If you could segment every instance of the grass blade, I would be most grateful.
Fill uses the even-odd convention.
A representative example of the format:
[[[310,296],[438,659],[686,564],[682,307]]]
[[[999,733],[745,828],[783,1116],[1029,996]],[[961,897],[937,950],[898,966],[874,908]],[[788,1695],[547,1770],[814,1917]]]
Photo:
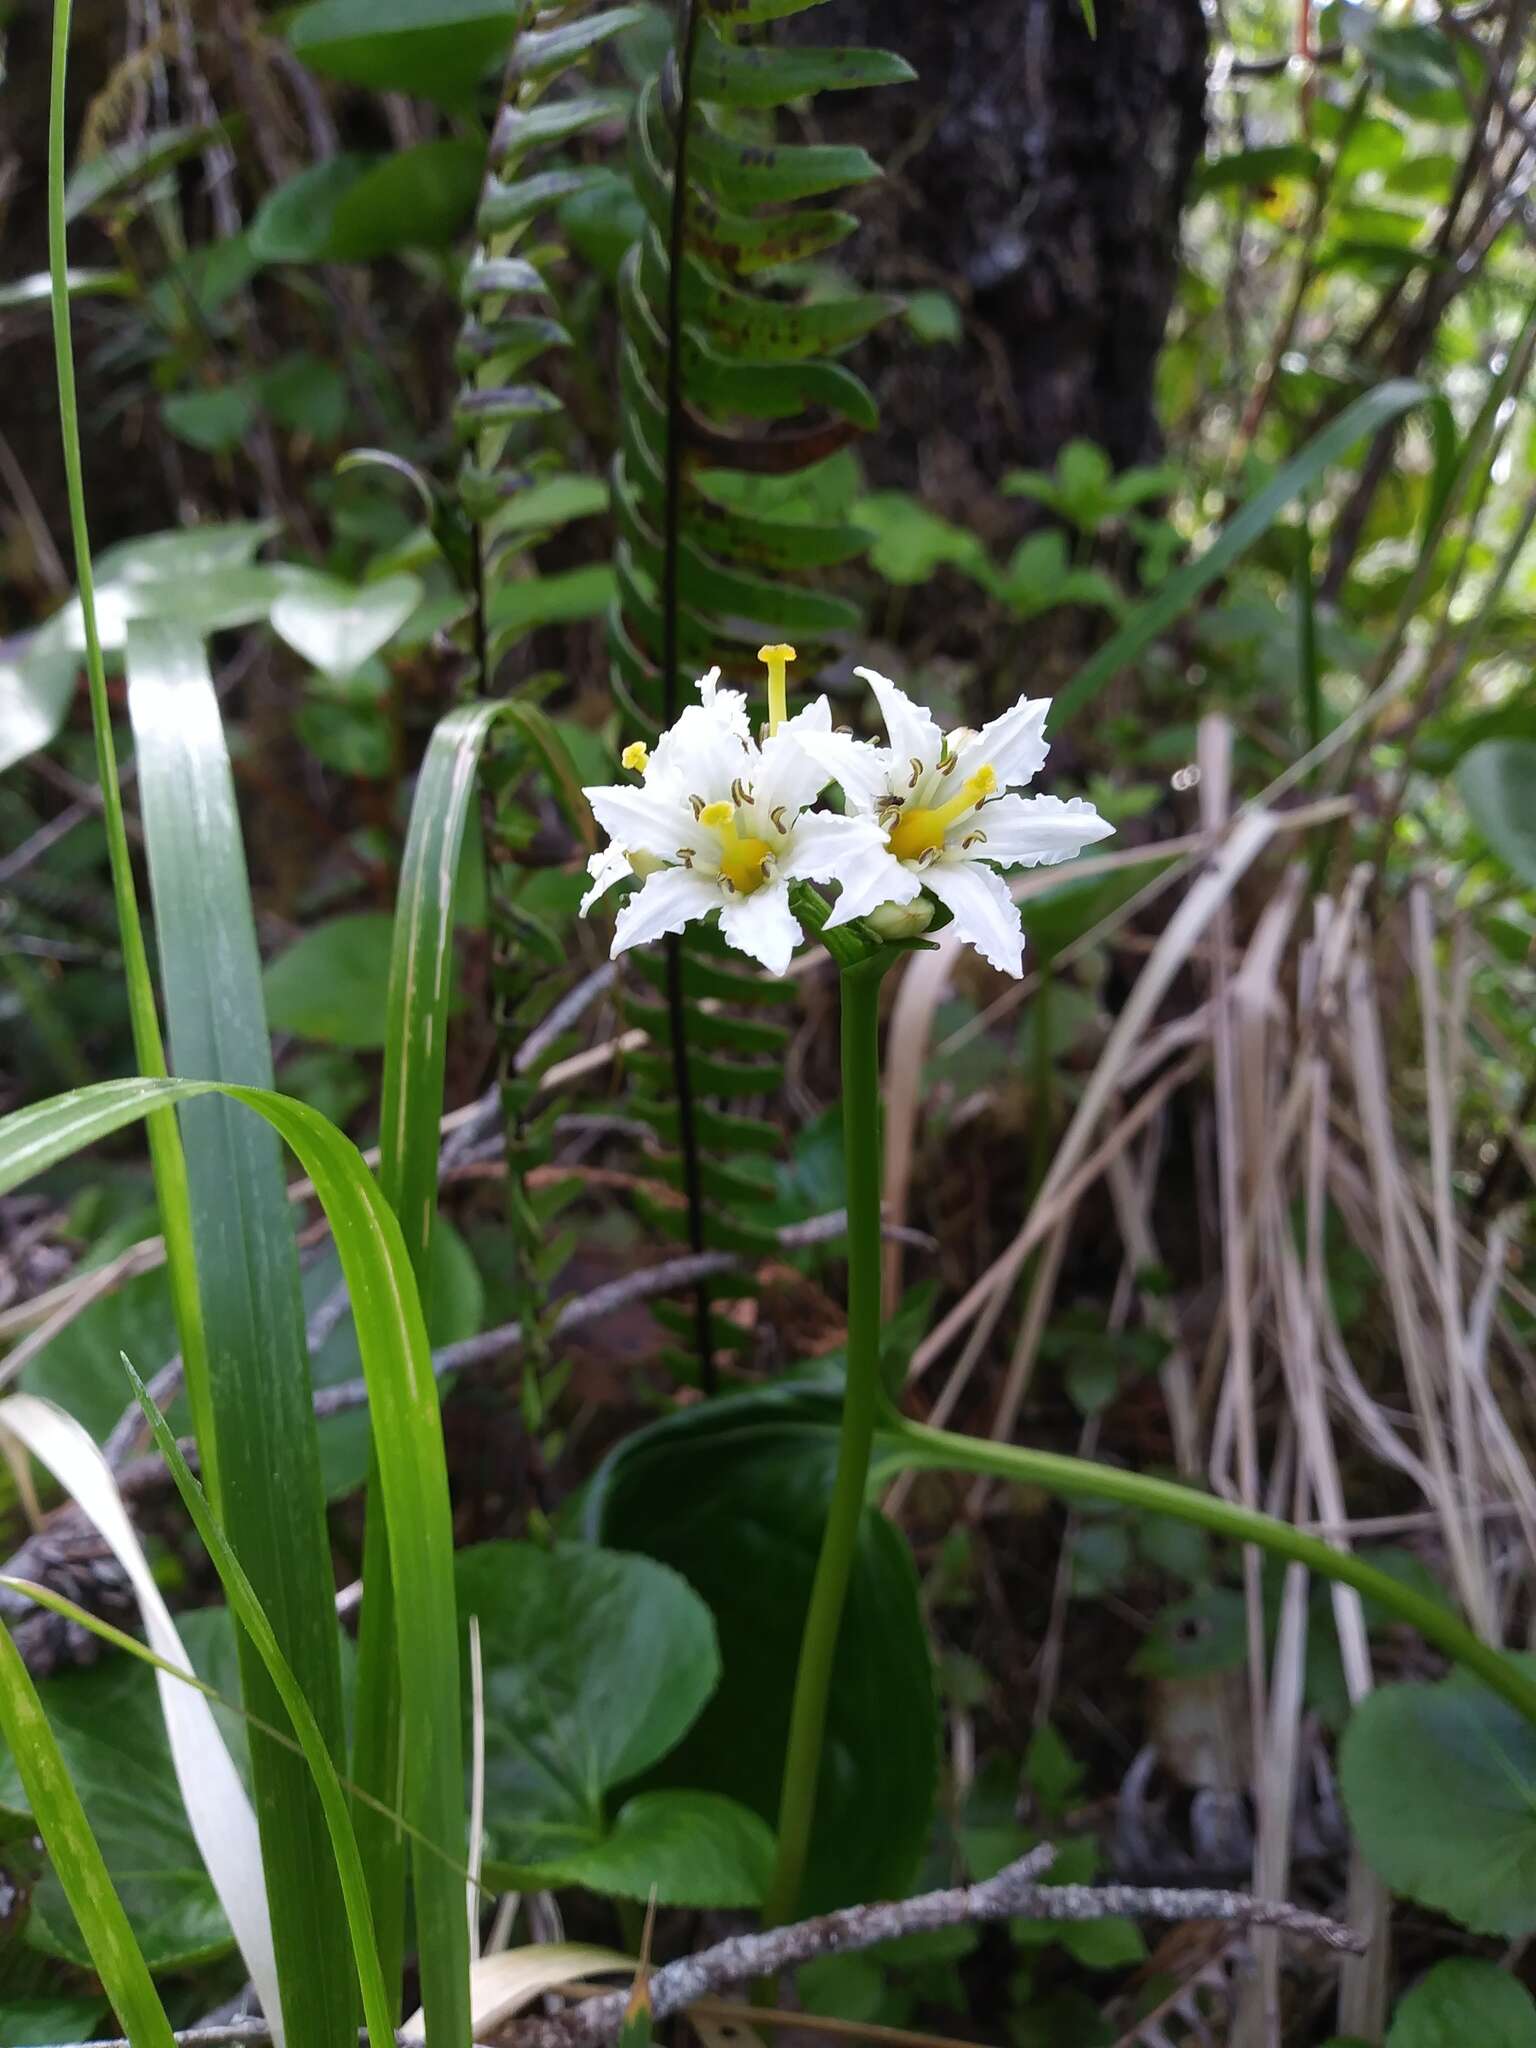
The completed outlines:
[[[220,1519],[338,1763],[344,1754],[339,1646],[294,1227],[276,1134],[227,1098],[208,1095],[181,1107],[209,1356]],[[129,627],[126,663],[164,999],[175,1063],[182,1075],[269,1088],[273,1079],[257,945],[233,785],[219,712],[201,640],[174,621],[144,621]],[[315,1785],[303,1761],[258,1735],[250,1751],[289,2048],[341,2048],[356,2028],[355,1992],[345,1916]],[[259,1718],[281,1720],[268,1664],[242,1632],[238,1644],[245,1697]]]
[[[0,1728],[18,1769],[30,1806],[114,2012],[133,2048],[171,2048],[175,2038],[147,1967],[108,1876],[105,1865],[25,1665],[8,1632],[0,1628]]]
[[[425,1324],[401,1230],[355,1146],[317,1111],[269,1091],[208,1082],[139,1078],[106,1082],[26,1107],[0,1120],[0,1194],[150,1113],[211,1093],[220,1093],[263,1116],[297,1155],[327,1215],[351,1298],[374,1428],[395,1598],[411,1620],[411,1641],[399,1657],[407,1776],[404,1815],[437,1854],[418,1847],[414,1862],[424,1999],[436,2048],[469,2048],[468,1942],[463,1890],[465,1817],[456,1602],[446,1458]]]
[[[339,1876],[362,1994],[365,2019],[372,2041],[387,2041],[393,2033],[392,2002],[386,1990],[373,1935],[367,1888],[346,1798],[330,1752],[329,1741],[313,1713],[301,1684],[283,1655],[271,1623],[178,1446],[173,1432],[126,1357],[124,1361],[158,1447],[220,1578],[230,1606],[260,1656],[300,1744],[324,1814]]]
[[[1365,438],[1419,404],[1443,404],[1422,383],[1397,378],[1382,384],[1354,401],[1296,455],[1232,518],[1203,555],[1168,578],[1154,595],[1132,612],[1121,627],[1056,695],[1053,724],[1075,714],[1160,635],[1266,531],[1293,500],[1309,490],[1328,469]]]
[[[134,1593],[150,1645],[163,1662],[157,1670],[158,1691],[174,1768],[193,1835],[261,2002],[276,2027],[281,2005],[255,1813],[204,1697],[166,1671],[191,1673],[191,1663],[103,1455],[80,1422],[52,1403],[25,1393],[0,1401],[0,1430],[20,1443],[51,1472],[93,1524],[121,1565]]]
[[[47,189],[51,307],[62,447],[102,812],[136,1061],[142,1074],[163,1077],[167,1069],[140,918],[123,814],[101,642],[97,622],[74,372],[65,196],[66,82],[71,13],[70,0],[55,0],[51,57]],[[168,1113],[150,1120],[148,1138],[155,1189],[166,1246],[169,1286],[195,1433],[217,1498],[206,1345],[196,1267],[185,1162],[175,1118]]]
[[[454,709],[434,729],[418,776],[403,859],[393,930],[381,1102],[380,1187],[400,1226],[425,1310],[431,1240],[436,1215],[439,1127],[442,1111],[455,891],[465,828],[484,740],[504,704],[482,701]],[[366,1521],[353,1777],[359,1788],[387,1807],[397,1800],[402,1754],[397,1626],[387,1538],[382,1518],[371,1511]],[[356,1821],[386,1976],[397,1984],[404,1944],[405,1839],[374,1806],[360,1805]],[[380,1499],[380,1474],[375,1451],[367,1493],[370,1504]]]

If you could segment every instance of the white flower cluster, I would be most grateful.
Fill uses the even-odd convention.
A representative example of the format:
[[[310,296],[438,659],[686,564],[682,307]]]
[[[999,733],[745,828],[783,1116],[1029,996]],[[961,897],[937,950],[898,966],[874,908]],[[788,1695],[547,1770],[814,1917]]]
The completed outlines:
[[[957,933],[1003,973],[1022,973],[1023,936],[1019,914],[1000,871],[1064,862],[1113,830],[1085,800],[1014,794],[1033,779],[1049,751],[1042,735],[1050,701],[1023,699],[982,729],[945,732],[891,681],[865,668],[856,671],[875,690],[889,739],[884,746],[834,731],[826,697],[785,718],[784,669],[794,650],[775,646],[760,653],[770,672],[770,715],[763,739],[753,738],[744,693],[718,688],[718,669],[700,679],[700,702],[687,708],[651,751],[636,742],[622,758],[639,783],[588,788],[585,793],[612,844],[591,857],[584,913],[620,878],[639,876],[644,884],[618,914],[613,955],[718,912],[724,939],[774,973],[783,973],[802,935],[790,905],[790,883],[800,879],[838,887],[831,927],[861,916],[920,930],[924,890],[949,910]],[[843,793],[842,813],[816,807],[829,782]]]

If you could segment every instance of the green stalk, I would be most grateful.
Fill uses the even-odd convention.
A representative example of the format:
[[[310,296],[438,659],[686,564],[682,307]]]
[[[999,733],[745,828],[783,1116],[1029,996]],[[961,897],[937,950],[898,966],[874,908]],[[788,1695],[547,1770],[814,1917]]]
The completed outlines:
[[[814,1820],[828,1699],[842,1616],[864,1508],[872,1446],[881,1408],[881,1176],[878,1012],[880,983],[885,969],[898,955],[887,950],[861,963],[843,967],[840,978],[843,1130],[847,1185],[847,1256],[848,1262],[847,1375],[834,1486],[802,1636],[782,1782],[776,1863],[762,1909],[765,1925],[782,1925],[793,1916],[801,1889]]]
[[[54,0],[50,91],[47,200],[51,304],[62,444],[99,785],[137,1066],[141,1074],[160,1079],[168,1072],[139,912],[124,819],[95,601],[73,360],[65,210],[66,82],[72,0]],[[186,1162],[173,1112],[157,1111],[147,1120],[147,1134],[186,1388],[207,1489],[216,1505],[219,1499],[207,1349],[196,1267]]]
[[[1432,1645],[1476,1676],[1536,1726],[1536,1682],[1501,1650],[1477,1637],[1446,1605],[1395,1580],[1352,1553],[1285,1522],[1185,1486],[1090,1461],[962,1435],[909,1421],[888,1408],[881,1418],[882,1430],[895,1438],[901,1462],[914,1468],[967,1471],[998,1477],[1066,1497],[1108,1500],[1145,1512],[1164,1514],[1303,1565],[1325,1579],[1348,1584],[1415,1628]]]

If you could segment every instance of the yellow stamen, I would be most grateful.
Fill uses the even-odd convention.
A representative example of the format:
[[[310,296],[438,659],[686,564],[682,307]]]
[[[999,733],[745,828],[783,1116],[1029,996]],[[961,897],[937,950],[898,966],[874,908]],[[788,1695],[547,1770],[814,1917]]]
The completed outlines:
[[[914,862],[943,846],[948,828],[994,792],[997,786],[996,772],[988,763],[969,776],[958,794],[947,803],[937,806],[906,809],[899,816],[888,833],[888,845],[898,861]]]
[[[635,741],[625,747],[621,756],[622,765],[627,770],[638,773],[644,773],[649,763],[649,750],[643,741]]]
[[[720,844],[719,867],[721,875],[739,895],[750,895],[767,880],[765,863],[773,850],[768,842],[755,836],[741,836],[737,831],[735,807],[728,802],[720,801],[704,806],[699,813],[699,823],[717,834]]]
[[[786,666],[796,658],[795,648],[786,644],[764,645],[758,652],[758,657],[768,668],[769,712],[766,729],[770,737],[787,715]]]

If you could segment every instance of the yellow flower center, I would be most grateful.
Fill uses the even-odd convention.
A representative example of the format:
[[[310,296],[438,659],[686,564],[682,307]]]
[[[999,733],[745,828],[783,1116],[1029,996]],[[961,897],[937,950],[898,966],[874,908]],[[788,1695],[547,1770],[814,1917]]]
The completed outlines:
[[[787,664],[796,658],[796,650],[788,644],[766,645],[759,649],[758,657],[768,668],[769,709],[766,732],[771,736],[778,726],[787,716],[787,695],[786,672]]]
[[[649,760],[649,750],[643,741],[635,741],[625,747],[621,756],[621,761],[624,768],[632,772],[642,773],[646,770]]]
[[[719,866],[721,877],[740,895],[750,895],[767,881],[766,863],[773,850],[770,844],[760,837],[739,834],[737,826],[735,805],[721,801],[704,806],[699,815],[699,822],[716,834],[720,845]]]
[[[943,848],[947,829],[994,791],[997,785],[996,771],[988,763],[968,778],[957,795],[945,804],[932,807],[915,806],[900,813],[888,832],[888,844],[894,856],[902,862],[915,862]]]

